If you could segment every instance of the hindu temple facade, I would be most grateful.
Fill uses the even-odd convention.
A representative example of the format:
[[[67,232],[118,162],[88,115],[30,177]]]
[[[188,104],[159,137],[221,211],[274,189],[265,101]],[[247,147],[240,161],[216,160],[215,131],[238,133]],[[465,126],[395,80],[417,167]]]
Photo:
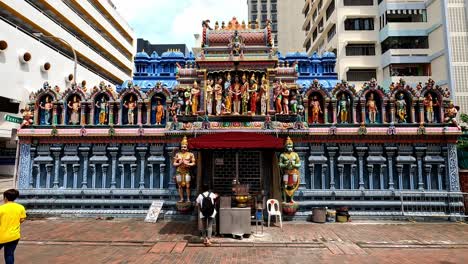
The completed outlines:
[[[444,208],[455,203],[448,199],[444,205],[436,198],[460,192],[456,143],[461,132],[455,120],[457,109],[450,101],[450,91],[435,85],[432,80],[413,88],[402,81],[383,88],[372,79],[360,88],[336,79],[334,53],[310,56],[300,53],[278,54],[273,46],[270,26],[261,29],[242,24],[234,20],[212,27],[204,21],[202,31],[202,52],[196,57],[171,52],[161,55],[137,54],[135,79],[116,91],[102,84],[91,89],[77,86],[63,91],[45,84],[42,89],[31,95],[29,107],[23,113],[25,121],[18,134],[20,147],[18,186],[22,194],[22,202],[31,214],[55,214],[144,216],[152,200],[163,199],[165,216],[178,215],[175,206],[178,198],[174,157],[184,136],[188,138],[188,150],[194,154],[196,164],[190,169],[192,197],[204,182],[223,195],[230,195],[233,179],[248,185],[252,196],[259,194],[280,199],[281,172],[278,168],[279,154],[283,152],[287,136],[291,139],[300,160],[299,185],[294,197],[299,205],[297,216],[308,216],[311,207],[324,206],[333,207],[348,206],[352,214],[397,216],[401,214],[401,194],[416,197],[429,192],[435,197],[434,202],[424,200],[425,208]]]

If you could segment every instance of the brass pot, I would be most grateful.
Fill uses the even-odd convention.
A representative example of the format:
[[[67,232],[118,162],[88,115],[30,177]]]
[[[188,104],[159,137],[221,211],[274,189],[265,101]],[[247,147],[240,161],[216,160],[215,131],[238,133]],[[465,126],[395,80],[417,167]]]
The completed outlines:
[[[237,207],[241,207],[242,208],[247,206],[247,204],[245,204],[249,201],[250,197],[247,195],[237,195],[236,194],[235,199],[237,203]]]

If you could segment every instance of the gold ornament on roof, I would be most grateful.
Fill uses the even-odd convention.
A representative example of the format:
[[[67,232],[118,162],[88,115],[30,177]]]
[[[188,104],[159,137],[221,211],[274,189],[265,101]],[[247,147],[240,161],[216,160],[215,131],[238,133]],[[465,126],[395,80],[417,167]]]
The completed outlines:
[[[184,136],[181,142],[181,146],[187,146],[188,145],[188,141],[186,136]]]
[[[285,146],[289,145],[293,145],[293,142],[289,136],[288,136],[285,143]]]

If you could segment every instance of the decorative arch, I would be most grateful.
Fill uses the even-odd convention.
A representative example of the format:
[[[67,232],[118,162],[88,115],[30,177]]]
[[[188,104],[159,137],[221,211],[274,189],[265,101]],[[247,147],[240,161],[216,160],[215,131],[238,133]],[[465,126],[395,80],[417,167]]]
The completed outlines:
[[[439,86],[434,84],[436,83],[430,78],[422,89],[420,93],[419,102],[419,107],[424,111],[420,111],[421,117],[420,115],[420,120],[429,123],[439,123],[443,122],[444,118],[444,107],[449,100],[450,95],[450,91],[446,87],[445,89]],[[429,112],[426,103],[429,98],[428,95],[431,95],[433,102],[433,115],[434,117],[432,122],[429,117]]]
[[[400,94],[403,94],[406,105],[406,123],[418,123],[419,116],[414,113],[418,112],[419,113],[417,104],[418,100],[418,91],[409,85],[401,78],[397,84],[391,84],[390,89],[389,100],[391,101],[390,108],[390,118],[391,122],[396,123],[403,123],[399,117],[398,100],[401,100],[398,98]]]
[[[318,123],[323,123],[334,122],[332,113],[330,116],[330,112],[333,112],[333,107],[329,106],[332,98],[332,95],[325,89],[324,89],[322,84],[316,79],[315,79],[306,91],[304,95],[304,102],[306,113],[306,119],[308,123],[314,123],[312,105],[311,105],[313,98],[313,96],[318,95],[318,100],[320,103],[322,113],[318,115]]]
[[[60,100],[60,94],[55,90],[46,82],[40,90],[35,93],[30,95],[30,98],[34,105],[34,115],[35,125],[51,125],[57,123],[57,118],[55,117],[56,113],[56,105],[58,100]],[[45,110],[40,107],[45,104],[47,100],[48,97],[49,102],[53,104],[53,109],[47,112],[48,117],[46,117]],[[44,120],[45,117],[47,120]]]
[[[62,124],[66,124],[67,125],[71,122],[76,125],[82,123],[81,120],[83,117],[84,112],[82,108],[85,107],[83,103],[88,99],[84,91],[80,88],[72,89],[73,88],[68,88],[62,95],[62,103],[61,101],[62,109]],[[80,105],[79,108],[78,113],[73,113],[73,110],[69,108],[69,103],[73,98],[74,96],[78,96]],[[75,119],[72,122],[71,119]],[[73,105],[73,101],[72,101],[72,105]]]
[[[360,119],[361,123],[373,123],[371,120],[371,114],[368,108],[367,104],[371,95],[376,94],[378,98],[374,98],[375,104],[377,104],[377,111],[375,123],[385,123],[387,117],[386,110],[386,106],[388,103],[388,97],[386,91],[382,87],[377,84],[376,79],[372,78],[370,81],[365,83],[362,90],[358,94],[359,101],[360,105],[359,106],[361,111],[361,115]]]

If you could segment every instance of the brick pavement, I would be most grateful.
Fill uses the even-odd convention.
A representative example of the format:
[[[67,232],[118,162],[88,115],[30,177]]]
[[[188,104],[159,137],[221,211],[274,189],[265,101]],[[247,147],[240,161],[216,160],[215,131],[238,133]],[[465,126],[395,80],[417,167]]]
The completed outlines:
[[[145,223],[140,220],[128,219],[123,220],[65,219],[28,220],[22,227],[23,236],[17,251],[17,263],[198,263],[352,263],[468,263],[468,225],[459,223],[362,222],[325,224],[316,224],[301,222],[283,224],[283,231],[278,227],[265,228],[263,237],[252,236],[240,240],[227,237],[216,237],[214,245],[208,248],[201,245],[195,223],[161,222],[155,224]]]

